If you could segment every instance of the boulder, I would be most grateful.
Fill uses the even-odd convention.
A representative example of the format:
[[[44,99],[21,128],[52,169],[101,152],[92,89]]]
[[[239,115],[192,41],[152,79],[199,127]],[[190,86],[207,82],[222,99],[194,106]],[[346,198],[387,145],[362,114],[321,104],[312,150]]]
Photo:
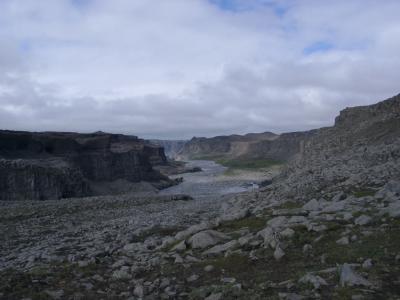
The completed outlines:
[[[340,284],[342,287],[347,286],[362,286],[369,287],[373,285],[369,282],[369,281],[358,274],[354,271],[353,270],[349,264],[345,263],[341,268],[340,273]]]
[[[206,230],[197,233],[192,236],[188,241],[188,243],[192,248],[197,249],[203,249],[208,247],[213,246],[225,240],[229,239],[230,238],[226,235],[220,232],[212,230]]]

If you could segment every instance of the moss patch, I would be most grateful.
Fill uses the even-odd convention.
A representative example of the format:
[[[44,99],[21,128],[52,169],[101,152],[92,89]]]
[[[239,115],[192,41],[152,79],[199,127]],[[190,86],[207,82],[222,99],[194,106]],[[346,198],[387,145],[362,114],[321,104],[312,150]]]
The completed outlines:
[[[242,219],[224,222],[218,227],[218,231],[229,232],[239,230],[243,228],[247,228],[251,231],[253,232],[258,231],[262,229],[266,226],[266,218],[252,216],[250,217],[242,218]]]

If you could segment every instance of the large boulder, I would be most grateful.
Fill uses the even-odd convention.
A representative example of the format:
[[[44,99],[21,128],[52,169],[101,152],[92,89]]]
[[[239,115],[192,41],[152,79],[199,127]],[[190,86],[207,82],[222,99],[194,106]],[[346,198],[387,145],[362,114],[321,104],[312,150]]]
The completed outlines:
[[[203,249],[208,247],[213,246],[226,240],[230,238],[226,235],[220,232],[213,230],[205,230],[207,231],[202,231],[195,234],[188,240],[189,245],[193,248],[196,249]]]

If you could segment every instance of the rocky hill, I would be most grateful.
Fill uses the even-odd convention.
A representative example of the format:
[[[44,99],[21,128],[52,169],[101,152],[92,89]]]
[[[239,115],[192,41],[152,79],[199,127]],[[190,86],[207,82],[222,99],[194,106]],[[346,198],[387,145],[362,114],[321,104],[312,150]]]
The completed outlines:
[[[110,134],[100,132],[92,134],[49,132],[38,133],[7,131],[0,131],[0,199],[7,200],[20,200],[25,199],[38,200],[77,197],[92,195],[96,190],[96,186],[106,185],[117,180],[124,180],[128,183],[144,181],[157,182],[162,181],[169,182],[167,178],[152,168],[152,163],[157,164],[165,163],[166,159],[162,147],[151,145],[134,136]]]
[[[262,133],[252,133],[244,135],[217,136],[212,138],[194,137],[188,142],[184,146],[177,156],[181,159],[196,159],[231,158],[242,156],[247,154],[254,144],[261,142],[274,140],[278,137],[275,133],[268,132]]]

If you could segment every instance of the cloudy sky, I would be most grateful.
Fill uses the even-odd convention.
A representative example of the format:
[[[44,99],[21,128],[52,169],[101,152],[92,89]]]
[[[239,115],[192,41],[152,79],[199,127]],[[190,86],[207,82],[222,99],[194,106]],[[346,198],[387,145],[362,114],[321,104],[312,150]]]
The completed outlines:
[[[148,138],[189,138],[193,136],[211,136],[223,134],[270,131],[279,132],[302,130],[331,125],[335,116],[345,107],[373,103],[399,93],[400,47],[400,0],[338,0],[332,1],[310,0],[48,0],[0,0],[0,125],[1,129],[72,131],[90,132],[99,130],[132,134]]]

